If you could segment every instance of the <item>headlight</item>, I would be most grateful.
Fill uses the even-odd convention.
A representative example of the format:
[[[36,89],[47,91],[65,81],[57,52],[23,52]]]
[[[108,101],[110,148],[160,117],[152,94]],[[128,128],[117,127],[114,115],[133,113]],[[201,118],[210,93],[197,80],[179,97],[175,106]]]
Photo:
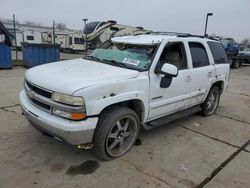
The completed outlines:
[[[56,92],[52,94],[52,100],[54,100],[54,101],[70,105],[76,106],[80,106],[84,105],[84,99],[81,97],[72,96],[58,93],[57,94]]]

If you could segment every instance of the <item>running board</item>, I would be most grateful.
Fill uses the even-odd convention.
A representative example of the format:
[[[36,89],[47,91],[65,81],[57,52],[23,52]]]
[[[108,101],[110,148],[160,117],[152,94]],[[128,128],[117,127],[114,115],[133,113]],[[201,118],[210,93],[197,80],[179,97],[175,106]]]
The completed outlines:
[[[147,130],[149,130],[158,127],[162,126],[177,119],[187,116],[192,115],[202,110],[200,106],[201,105],[196,105],[196,106],[186,109],[174,113],[160,118],[155,120],[153,120],[142,125],[143,128]]]

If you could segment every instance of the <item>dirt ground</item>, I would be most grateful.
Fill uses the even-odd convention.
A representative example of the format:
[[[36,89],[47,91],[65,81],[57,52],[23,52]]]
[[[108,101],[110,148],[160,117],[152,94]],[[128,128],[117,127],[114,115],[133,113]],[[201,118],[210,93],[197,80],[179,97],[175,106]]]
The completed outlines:
[[[208,117],[204,117],[197,115],[186,117],[150,131],[141,131],[139,138],[131,151],[121,158],[107,162],[100,161],[88,150],[79,150],[74,147],[61,143],[42,134],[33,128],[29,124],[21,114],[18,96],[23,84],[24,68],[16,67],[11,70],[0,70],[0,124],[1,128],[0,135],[0,188],[28,188],[39,187],[43,188],[60,187],[103,187],[111,188],[124,187],[159,187],[182,188],[190,187],[241,188],[250,186],[250,112],[250,66],[244,66],[236,70],[231,70],[230,85],[226,92],[222,95],[220,105],[215,115]]]

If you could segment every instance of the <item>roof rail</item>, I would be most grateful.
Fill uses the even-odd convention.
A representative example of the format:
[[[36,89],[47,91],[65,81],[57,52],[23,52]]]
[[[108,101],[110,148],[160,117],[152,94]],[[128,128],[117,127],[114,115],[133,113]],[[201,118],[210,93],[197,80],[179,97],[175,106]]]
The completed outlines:
[[[194,35],[187,33],[171,32],[151,32],[146,34],[161,35],[166,35],[180,37],[192,37],[205,38],[213,40],[219,41],[219,39],[215,37],[206,35],[207,36],[201,35]]]
[[[151,32],[150,34],[158,35],[162,35],[177,36],[188,36],[191,34],[186,33],[172,32],[160,32],[162,31],[158,32],[153,32],[155,31]]]

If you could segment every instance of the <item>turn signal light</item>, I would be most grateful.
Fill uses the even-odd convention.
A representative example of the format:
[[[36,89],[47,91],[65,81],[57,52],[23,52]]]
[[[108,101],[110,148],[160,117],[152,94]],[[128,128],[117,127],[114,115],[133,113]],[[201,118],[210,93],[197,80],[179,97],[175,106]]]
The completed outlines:
[[[85,113],[71,113],[71,119],[74,120],[81,120],[86,118],[87,117]]]

